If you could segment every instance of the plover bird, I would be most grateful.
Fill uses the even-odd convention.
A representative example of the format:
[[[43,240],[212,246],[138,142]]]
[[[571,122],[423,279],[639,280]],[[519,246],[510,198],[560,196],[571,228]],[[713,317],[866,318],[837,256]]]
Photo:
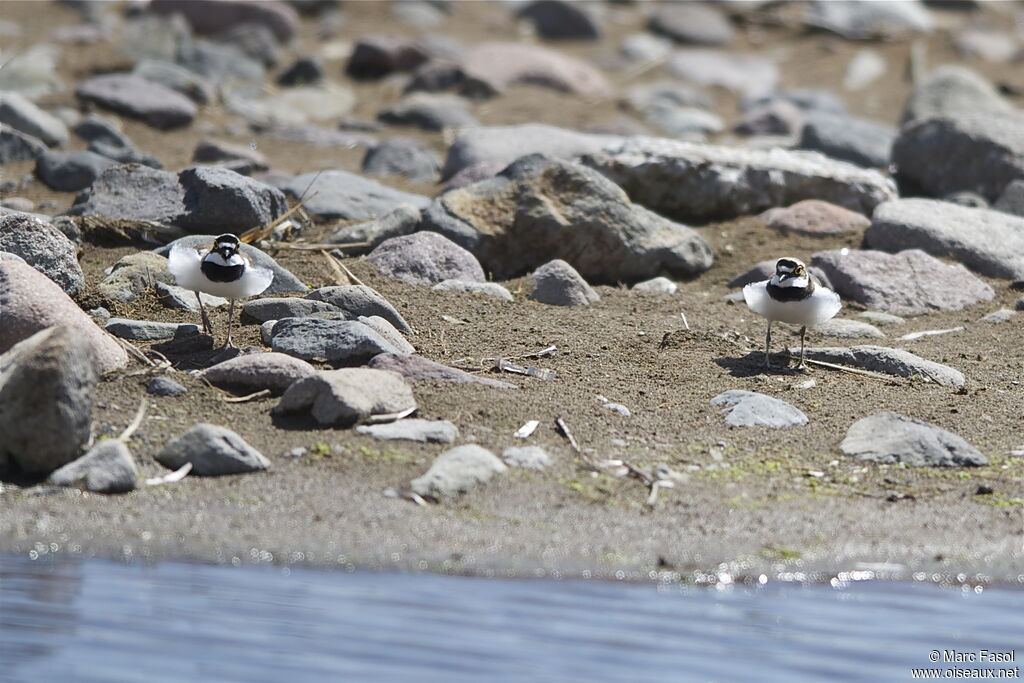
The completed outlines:
[[[200,296],[201,292],[230,299],[230,306],[227,336],[225,348],[233,347],[231,336],[235,300],[261,294],[271,283],[274,275],[271,270],[253,265],[250,259],[240,252],[240,242],[237,236],[229,233],[218,236],[211,247],[198,250],[178,243],[170,250],[168,268],[179,286],[195,291],[199,305],[204,331],[212,334],[212,327]]]
[[[771,331],[773,321],[801,326],[801,348],[799,369],[805,369],[804,346],[807,326],[815,326],[835,316],[842,306],[839,296],[833,291],[817,283],[802,261],[789,257],[777,260],[775,276],[768,280],[747,284],[743,290],[744,299],[751,310],[766,318],[768,322],[765,345],[765,368],[771,368],[770,359]]]

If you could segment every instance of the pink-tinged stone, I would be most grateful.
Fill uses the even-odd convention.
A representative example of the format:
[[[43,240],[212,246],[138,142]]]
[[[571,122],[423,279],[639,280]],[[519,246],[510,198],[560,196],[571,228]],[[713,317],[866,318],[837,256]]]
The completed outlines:
[[[223,31],[241,23],[255,23],[263,25],[271,31],[280,42],[287,42],[294,36],[299,22],[298,13],[286,3],[273,0],[152,0],[148,6],[151,11],[161,14],[182,14],[196,32],[203,33],[215,33]]]
[[[512,84],[528,84],[546,87],[562,92],[599,97],[608,96],[612,91],[612,87],[601,71],[584,61],[559,52],[538,46],[515,43],[495,42],[479,45],[469,50],[462,61],[464,69],[469,76],[485,81],[499,91]]]
[[[871,223],[870,219],[861,214],[825,201],[811,199],[798,202],[788,207],[769,209],[760,215],[761,220],[769,227],[785,233],[793,233],[809,236],[831,236],[847,232],[865,230]]]
[[[101,329],[57,284],[27,264],[5,260],[0,262],[0,354],[38,331],[54,326],[65,326],[73,329],[90,343],[96,359],[97,371],[101,373],[125,367],[128,361],[127,354],[114,338]]]

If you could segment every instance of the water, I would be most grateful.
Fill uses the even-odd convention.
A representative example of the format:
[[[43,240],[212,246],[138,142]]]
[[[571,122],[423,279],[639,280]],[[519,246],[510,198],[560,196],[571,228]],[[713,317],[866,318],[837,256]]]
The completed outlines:
[[[1024,590],[991,587],[981,592],[917,583],[853,582],[840,589],[824,585],[773,584],[725,589],[586,581],[520,581],[267,567],[223,567],[167,562],[149,566],[70,558],[42,561],[0,555],[0,681],[274,681],[405,680],[428,681],[700,681],[911,680],[911,668],[928,667],[930,651],[1015,651],[1016,663],[986,666],[1014,667],[1024,655]]]

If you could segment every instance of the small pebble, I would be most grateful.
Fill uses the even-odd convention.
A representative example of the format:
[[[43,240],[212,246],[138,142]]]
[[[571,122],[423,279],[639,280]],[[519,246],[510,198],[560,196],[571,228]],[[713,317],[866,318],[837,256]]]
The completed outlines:
[[[147,393],[157,396],[169,397],[178,396],[187,393],[188,389],[183,385],[175,380],[167,377],[153,377],[146,385]]]

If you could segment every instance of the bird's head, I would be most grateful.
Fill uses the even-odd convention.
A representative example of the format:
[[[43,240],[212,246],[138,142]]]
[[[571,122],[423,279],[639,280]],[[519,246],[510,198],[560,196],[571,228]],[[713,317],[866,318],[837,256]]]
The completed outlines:
[[[778,260],[776,264],[775,274],[772,280],[773,284],[784,287],[789,286],[806,286],[809,280],[809,276],[806,265],[798,259],[790,257],[785,257]]]
[[[218,236],[215,240],[213,250],[219,254],[226,263],[230,261],[231,257],[239,253],[240,242],[237,236],[229,233]]]

